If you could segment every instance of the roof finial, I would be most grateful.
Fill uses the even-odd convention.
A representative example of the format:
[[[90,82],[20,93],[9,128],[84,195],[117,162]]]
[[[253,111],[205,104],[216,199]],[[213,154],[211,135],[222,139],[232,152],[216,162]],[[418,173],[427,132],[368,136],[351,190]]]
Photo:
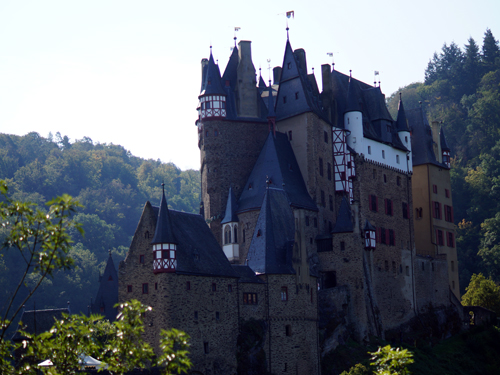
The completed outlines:
[[[380,82],[379,80],[378,83],[379,86],[378,86],[380,89]]]
[[[350,74],[350,78],[352,78],[352,70],[349,70]]]
[[[312,73],[314,76],[314,67],[312,67]]]
[[[165,187],[164,181],[162,181],[162,185],[161,183],[163,193],[164,195],[164,185]]]
[[[267,174],[266,177],[266,189],[269,189],[269,186],[271,182]]]
[[[402,94],[403,93],[399,92],[400,102],[402,99]]]
[[[287,40],[289,40],[289,32],[288,21],[287,24],[286,30],[287,34]]]
[[[110,247],[108,251],[110,258],[111,256],[111,248]]]

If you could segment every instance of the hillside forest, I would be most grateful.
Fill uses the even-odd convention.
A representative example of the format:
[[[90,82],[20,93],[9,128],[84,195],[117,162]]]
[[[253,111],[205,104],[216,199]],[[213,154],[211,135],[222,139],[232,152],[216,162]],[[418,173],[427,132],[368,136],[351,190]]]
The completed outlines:
[[[486,29],[481,47],[472,37],[462,48],[453,42],[444,44],[440,52],[434,53],[425,70],[425,81],[410,84],[401,88],[386,100],[391,114],[396,115],[400,91],[406,109],[422,106],[427,114],[429,120],[441,121],[452,156],[451,176],[454,217],[457,233],[456,245],[458,253],[461,294],[463,294],[473,273],[481,273],[492,278],[496,283],[500,283],[500,54],[499,43],[489,29]]]
[[[75,229],[71,233],[74,243],[69,255],[75,260],[75,266],[71,271],[58,270],[52,278],[46,278],[29,303],[27,309],[63,308],[70,302],[71,312],[87,312],[87,307],[95,296],[99,285],[99,276],[104,270],[110,251],[116,268],[121,260],[125,257],[144,205],[148,200],[154,205],[159,205],[164,182],[169,208],[189,212],[199,212],[200,172],[192,170],[182,171],[173,164],[152,160],[146,160],[133,156],[119,145],[94,143],[89,137],[71,142],[67,136],[62,136],[58,133],[54,136],[50,134],[45,138],[34,131],[24,136],[0,134],[0,179],[6,180],[9,187],[9,194],[13,199],[33,202],[43,209],[46,202],[63,193],[72,194],[84,207],[75,215],[75,220],[83,225],[84,237]],[[4,307],[22,274],[24,265],[18,251],[1,251],[5,255],[0,258],[0,309]],[[29,280],[19,298],[34,284],[37,280]],[[0,230],[0,237],[5,235]],[[5,239],[0,238],[3,245]]]
[[[72,312],[85,312],[99,285],[99,275],[103,272],[110,250],[116,266],[124,258],[145,202],[149,200],[154,205],[159,204],[163,182],[170,208],[190,212],[199,212],[200,176],[197,170],[182,171],[173,164],[136,157],[119,145],[98,143],[87,137],[73,141],[58,133],[44,137],[34,131],[23,136],[0,134],[0,178],[7,181],[12,198],[35,203],[41,207],[53,197],[66,193],[76,197],[84,207],[76,214],[76,220],[82,223],[85,235],[81,235],[75,230],[72,234],[74,242],[70,255],[74,258],[76,267],[69,271],[58,271],[53,278],[46,278],[29,303],[36,304],[36,309],[65,307],[70,301]],[[462,294],[473,273],[482,272],[500,284],[500,54],[499,43],[487,28],[481,46],[471,37],[463,48],[454,43],[444,44],[441,51],[434,54],[425,70],[425,81],[408,84],[387,98],[387,105],[395,119],[400,91],[406,110],[422,105],[430,120],[441,120],[452,154],[452,188],[460,270],[460,284]],[[0,308],[9,297],[22,271],[19,254],[8,250],[0,260]],[[24,287],[26,292],[36,280],[30,280]]]

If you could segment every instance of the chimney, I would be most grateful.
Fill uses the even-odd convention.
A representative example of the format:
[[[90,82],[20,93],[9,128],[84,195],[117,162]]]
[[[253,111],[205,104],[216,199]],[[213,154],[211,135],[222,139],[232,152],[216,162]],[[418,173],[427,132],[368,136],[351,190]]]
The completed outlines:
[[[236,84],[237,98],[237,111],[239,116],[244,117],[257,117],[258,115],[257,90],[256,71],[251,58],[251,41],[245,41],[243,40],[238,43],[239,61],[237,69],[237,80]]]
[[[329,120],[332,121],[333,114],[331,110],[332,104],[332,97],[331,76],[331,72],[329,63],[321,65],[322,79],[322,91],[321,95],[322,105],[326,113]]]
[[[273,68],[273,84],[279,84],[280,82],[282,70],[283,69],[279,66],[277,66]]]
[[[440,140],[440,136],[441,124],[437,121],[432,121],[432,125],[431,126],[432,130],[433,148],[435,155],[437,161],[441,163],[442,163],[442,153]]]
[[[296,49],[294,52],[295,57],[297,58],[300,67],[304,72],[306,75],[307,73],[307,69],[306,54],[304,49],[300,48],[301,49]]]

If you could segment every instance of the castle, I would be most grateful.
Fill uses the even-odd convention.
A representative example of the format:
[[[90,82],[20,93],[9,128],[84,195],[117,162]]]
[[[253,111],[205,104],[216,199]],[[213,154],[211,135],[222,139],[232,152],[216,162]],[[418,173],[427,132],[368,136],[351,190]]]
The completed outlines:
[[[173,327],[186,331],[191,338],[192,373],[201,374],[268,373],[320,374],[321,358],[350,336],[360,341],[401,329],[410,320],[433,309],[444,309],[459,305],[458,265],[455,245],[450,180],[450,151],[438,122],[429,125],[421,108],[405,111],[401,99],[396,121],[389,114],[381,88],[364,83],[323,64],[321,93],[314,74],[308,74],[305,50],[293,49],[287,37],[282,67],[273,68],[274,82],[266,84],[257,74],[251,57],[251,41],[241,41],[234,48],[222,76],[213,56],[202,60],[202,77],[197,120],[201,161],[201,193],[200,216],[168,209],[165,192],[158,207],[146,203],[126,258],[119,266],[119,302],[135,298],[154,308],[145,320],[146,338],[158,351],[160,329]]]

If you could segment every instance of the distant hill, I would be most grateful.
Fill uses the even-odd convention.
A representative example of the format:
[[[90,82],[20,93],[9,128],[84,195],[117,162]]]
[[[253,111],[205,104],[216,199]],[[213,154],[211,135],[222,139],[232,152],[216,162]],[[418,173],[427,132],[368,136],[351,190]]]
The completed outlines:
[[[199,171],[192,170],[182,171],[173,164],[136,157],[119,145],[95,143],[88,137],[72,142],[66,137],[59,134],[45,138],[34,131],[24,136],[0,134],[0,179],[7,179],[12,198],[33,202],[41,206],[54,197],[66,193],[75,197],[85,206],[75,218],[84,225],[85,237],[73,232],[74,245],[72,252],[77,268],[68,272],[60,271],[51,279],[45,281],[30,304],[36,300],[37,309],[63,307],[70,301],[72,312],[86,311],[91,299],[97,291],[99,274],[103,269],[110,249],[116,264],[125,256],[144,204],[148,200],[154,205],[159,204],[164,181],[169,208],[194,213],[199,211],[200,177]],[[13,287],[12,282],[19,280],[15,276],[21,265],[13,252],[7,252],[4,258],[0,258],[0,307]]]

